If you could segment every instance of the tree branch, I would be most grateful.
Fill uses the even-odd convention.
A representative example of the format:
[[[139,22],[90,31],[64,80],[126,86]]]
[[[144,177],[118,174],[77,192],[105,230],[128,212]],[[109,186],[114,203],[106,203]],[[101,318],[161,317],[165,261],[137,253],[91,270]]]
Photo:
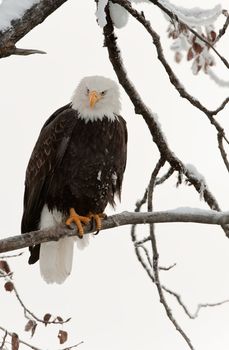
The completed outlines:
[[[229,224],[229,212],[219,212],[211,210],[206,210],[191,208],[179,208],[179,209],[164,211],[139,213],[126,211],[116,215],[110,216],[106,219],[104,219],[101,231],[121,226],[134,224],[165,223],[185,222],[194,223],[216,225],[220,225]],[[56,241],[66,236],[78,236],[78,231],[74,228],[71,230],[62,224],[54,228],[43,230],[34,231],[20,235],[6,238],[0,240],[0,253],[19,249],[49,241]],[[84,227],[85,233],[95,232],[96,228],[92,228],[90,224],[89,224]]]
[[[161,284],[159,270],[159,252],[157,247],[157,243],[155,231],[155,226],[152,222],[149,226],[150,230],[151,243],[153,256],[153,262],[152,266],[154,277],[154,282],[156,286],[160,300],[161,304],[162,304],[169,319],[172,323],[176,329],[181,335],[191,350],[194,350],[194,348],[191,341],[187,335],[177,321],[174,316],[172,311],[167,302],[166,298],[165,298],[163,289]],[[147,206],[148,212],[153,212],[153,201],[155,184],[156,178],[160,169],[164,165],[164,161],[161,157],[155,167],[154,171],[152,173],[149,185],[148,196]],[[148,260],[149,262],[149,257]]]
[[[117,39],[114,33],[113,25],[109,14],[109,10],[107,6],[106,10],[107,16],[107,24],[104,28],[105,45],[108,50],[110,60],[120,83],[123,87],[133,104],[134,105],[136,114],[141,114],[147,125],[151,133],[153,140],[157,146],[160,153],[169,163],[173,169],[186,176],[188,180],[195,188],[199,193],[203,193],[203,197],[204,199],[211,209],[220,211],[219,205],[214,197],[207,187],[203,189],[201,181],[193,175],[190,171],[170,149],[168,145],[161,129],[157,121],[157,118],[144,103],[128,76],[122,61],[119,47],[117,45],[116,41]],[[126,7],[122,0],[113,0],[122,5],[128,10],[130,5]],[[229,235],[229,228],[223,225],[222,227],[228,237]]]
[[[42,0],[34,5],[25,12],[22,18],[16,19],[11,22],[11,26],[5,30],[0,31],[0,58],[5,57],[12,55],[26,55],[36,53],[44,53],[44,51],[27,49],[20,49],[16,48],[15,44],[29,32],[35,27],[40,24],[52,13],[64,3],[68,0]]]

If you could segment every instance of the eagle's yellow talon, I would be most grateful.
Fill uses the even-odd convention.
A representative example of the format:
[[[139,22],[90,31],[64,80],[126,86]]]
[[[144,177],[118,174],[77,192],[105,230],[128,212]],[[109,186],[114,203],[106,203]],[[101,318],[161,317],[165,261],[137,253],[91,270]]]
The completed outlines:
[[[76,213],[74,209],[75,208],[70,208],[70,215],[66,221],[66,225],[69,226],[74,222],[78,229],[79,236],[82,238],[84,234],[84,230],[82,224],[82,223],[85,224],[89,223],[91,219],[90,217],[81,216]]]
[[[99,230],[100,232],[102,225],[102,219],[106,218],[106,214],[104,213],[94,214],[90,213],[89,215],[88,213],[88,217],[91,219],[89,220],[94,219],[96,227],[97,232],[97,234]]]

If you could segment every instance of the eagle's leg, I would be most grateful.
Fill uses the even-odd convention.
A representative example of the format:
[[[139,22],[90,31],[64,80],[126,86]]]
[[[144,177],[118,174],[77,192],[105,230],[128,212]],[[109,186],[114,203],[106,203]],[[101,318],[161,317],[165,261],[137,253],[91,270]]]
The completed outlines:
[[[82,224],[82,223],[85,224],[89,223],[91,219],[90,217],[82,216],[78,215],[75,211],[74,208],[70,208],[70,214],[67,220],[66,221],[66,225],[69,226],[70,226],[73,221],[76,225],[77,226],[80,238],[82,238],[84,234],[84,230]]]
[[[88,219],[89,217],[91,221],[92,218],[95,222],[97,233],[101,230],[102,224],[102,219],[106,218],[108,216],[104,213],[101,213],[97,214],[89,213],[88,215]]]

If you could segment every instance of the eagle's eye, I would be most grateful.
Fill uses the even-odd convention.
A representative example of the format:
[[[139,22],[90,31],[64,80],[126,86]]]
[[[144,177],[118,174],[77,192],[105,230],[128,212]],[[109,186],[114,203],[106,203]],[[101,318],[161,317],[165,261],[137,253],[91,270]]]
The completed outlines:
[[[101,94],[103,97],[106,93],[106,91],[102,91]]]

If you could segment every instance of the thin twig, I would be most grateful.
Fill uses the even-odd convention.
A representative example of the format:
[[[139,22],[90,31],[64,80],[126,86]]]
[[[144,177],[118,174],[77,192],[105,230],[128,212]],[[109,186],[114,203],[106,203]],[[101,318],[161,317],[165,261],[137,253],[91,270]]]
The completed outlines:
[[[153,271],[155,283],[157,288],[160,300],[165,310],[168,317],[176,329],[187,343],[190,349],[194,350],[194,348],[191,341],[187,335],[181,327],[175,318],[165,298],[160,280],[159,269],[159,255],[158,251],[154,224],[150,224],[150,233],[151,241],[153,256]],[[156,165],[154,170],[152,173],[148,190],[148,201],[147,203],[148,211],[153,212],[153,198],[156,178],[161,168],[164,164],[164,160],[165,159],[161,158]]]
[[[56,318],[52,321],[41,319],[38,317],[26,307],[20,296],[14,283],[13,284],[12,276],[12,272],[8,273],[10,274],[3,274],[5,275],[0,277],[4,277],[6,281],[12,283],[13,285],[13,289],[12,289],[20,305],[22,306],[24,313],[25,318],[31,320],[31,317],[36,321],[40,323],[42,323],[46,325],[49,324],[61,324],[61,325],[70,321],[71,318],[69,318],[65,320],[61,320],[61,321],[57,318]],[[4,273],[4,271],[0,269],[0,272]],[[27,316],[30,315],[30,317]]]
[[[4,350],[4,347],[6,339],[8,334],[7,330],[5,330],[5,333],[3,337],[2,343],[0,347],[0,350]]]
[[[84,341],[82,341],[78,343],[77,344],[72,346],[68,346],[67,348],[63,348],[59,350],[69,350],[75,348],[84,343]]]
[[[2,255],[0,256],[0,260],[2,260],[10,258],[18,257],[24,254],[22,253],[24,252],[21,252],[17,254],[7,255]]]
[[[65,320],[61,320],[61,321],[56,318],[52,321],[48,321],[40,318],[38,317],[26,307],[19,294],[14,283],[14,290],[13,288],[16,297],[18,300],[24,311],[24,314],[25,318],[30,319],[32,319],[26,315],[29,314],[32,318],[38,322],[45,324],[45,325],[50,324],[63,324],[68,322],[72,319],[70,318],[69,318]]]
[[[198,304],[195,312],[193,313],[190,312],[187,307],[182,300],[181,296],[177,293],[171,290],[165,286],[163,284],[162,288],[169,294],[175,297],[180,306],[182,307],[185,313],[190,319],[194,319],[198,317],[199,313],[202,308],[215,307],[220,306],[226,303],[229,303],[229,299],[222,301],[214,303],[200,303]]]
[[[219,132],[218,135],[218,147],[220,151],[222,158],[226,167],[229,173],[229,162],[227,156],[227,154],[224,148],[223,143],[223,137]]]
[[[46,52],[41,50],[35,49],[28,49],[16,48],[16,46],[14,52],[10,53],[12,54],[15,55],[20,55],[25,56],[33,54],[46,54]]]
[[[222,28],[222,29],[219,30],[219,33],[214,43],[214,44],[219,41],[226,32],[227,29],[229,25],[229,15],[227,10],[223,10],[222,12],[225,17],[226,15],[226,20]]]
[[[171,166],[168,171],[161,177],[156,179],[155,184],[155,186],[163,184],[163,183],[171,177],[174,172],[174,170]]]
[[[140,245],[136,246],[140,249],[141,248],[144,252],[148,262],[149,265],[152,269],[152,260],[149,255],[149,253],[145,246],[143,245]]]
[[[135,253],[137,257],[138,261],[139,261],[143,268],[146,272],[148,276],[154,284],[154,282],[155,282],[151,266],[150,269],[148,266],[145,262],[141,255],[139,247],[136,244],[135,246],[136,238],[136,224],[135,224],[131,226],[131,235],[132,241],[134,245]]]
[[[159,270],[164,271],[168,271],[175,267],[177,264],[175,263],[167,267],[165,267],[159,266]]]
[[[140,240],[137,240],[134,244],[136,245],[134,246],[138,246],[142,245],[147,242],[151,240],[150,236],[148,236]]]
[[[43,350],[41,349],[36,347],[26,342],[19,338],[19,343],[20,343],[32,349],[33,350]],[[4,331],[2,332],[7,332],[8,335],[12,337],[13,336],[13,332],[10,332],[4,328],[0,326],[0,330]]]
[[[26,342],[19,338],[18,337],[19,343],[20,343],[28,347],[33,350],[43,350],[39,348]],[[67,348],[62,348],[59,350],[69,350],[77,347],[84,343],[83,341],[80,342],[74,345],[66,347]],[[6,329],[0,326],[0,330],[1,330],[6,333],[5,334],[4,339],[8,335],[12,337],[14,333],[12,332],[7,331]],[[0,349],[1,350],[2,350],[2,345]]]
[[[147,199],[148,191],[148,187],[145,191],[144,195],[143,195],[142,199],[137,201],[136,204],[135,212],[139,212],[143,204],[144,205],[146,203]]]

